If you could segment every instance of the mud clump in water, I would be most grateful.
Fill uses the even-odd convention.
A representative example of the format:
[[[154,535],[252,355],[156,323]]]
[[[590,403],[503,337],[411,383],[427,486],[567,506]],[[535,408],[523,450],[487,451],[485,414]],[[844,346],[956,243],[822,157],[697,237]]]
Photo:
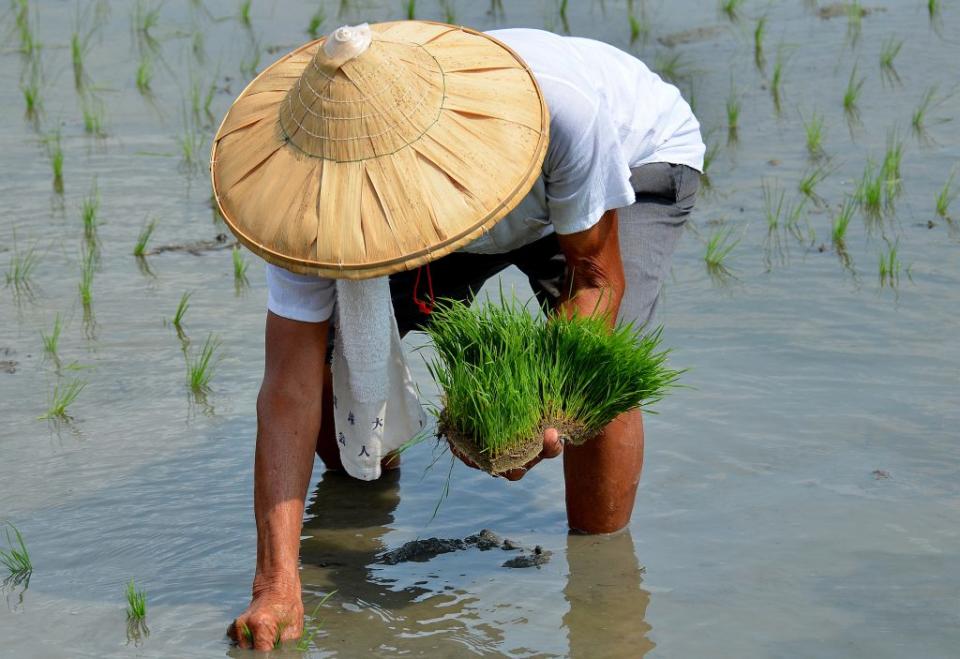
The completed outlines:
[[[826,20],[849,15],[854,12],[858,12],[861,17],[866,16],[874,12],[886,10],[881,7],[870,8],[853,6],[851,3],[839,2],[822,7],[818,10],[818,14],[821,19]]]
[[[0,348],[0,373],[12,374],[16,373],[18,362],[8,358],[13,352],[8,348]]]
[[[379,563],[394,565],[407,562],[426,562],[439,555],[472,548],[476,548],[482,551],[497,549],[505,551],[525,551],[521,545],[509,539],[503,539],[491,531],[483,529],[479,533],[462,538],[443,539],[437,538],[410,541],[398,548],[387,552],[381,556]],[[545,552],[540,546],[536,546],[531,553],[518,556],[503,563],[503,567],[537,567],[549,561],[550,552]]]
[[[220,233],[210,240],[197,241],[188,243],[178,244],[163,245],[147,251],[146,255],[151,256],[169,252],[184,252],[198,256],[205,252],[221,250],[236,247],[239,243],[236,241],[231,241],[226,234]]]
[[[501,567],[514,568],[540,567],[548,562],[552,553],[543,551],[541,546],[537,545],[534,549],[532,553],[515,557],[504,562]]]
[[[701,27],[670,34],[658,38],[658,42],[667,47],[672,48],[676,46],[703,41],[719,36],[725,32],[724,28],[717,26],[711,26],[709,27]]]

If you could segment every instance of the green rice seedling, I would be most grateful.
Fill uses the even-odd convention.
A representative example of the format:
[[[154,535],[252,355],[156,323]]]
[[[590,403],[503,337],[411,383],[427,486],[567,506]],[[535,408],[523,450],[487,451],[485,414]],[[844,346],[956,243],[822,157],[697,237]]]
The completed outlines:
[[[454,0],[441,0],[440,4],[444,15],[444,22],[451,24],[457,24],[457,15]]]
[[[144,225],[139,234],[133,250],[133,255],[136,257],[141,258],[145,257],[147,245],[157,225],[157,219],[153,218]]]
[[[720,5],[721,10],[725,16],[726,15],[729,20],[734,21],[739,20],[739,12],[744,0],[721,0]]]
[[[246,270],[247,272],[248,265],[239,247],[234,247],[232,250],[232,260],[234,277],[235,283],[239,286],[246,285],[247,281]]]
[[[831,239],[834,246],[839,250],[844,249],[847,231],[855,209],[855,205],[852,199],[847,199],[840,208],[838,212],[833,218],[831,224]]]
[[[213,115],[211,111],[211,107],[217,91],[217,86],[215,80],[209,83],[204,94],[202,106],[204,114],[207,119],[212,119]]]
[[[104,4],[98,2],[93,5],[93,13],[92,17],[89,9],[81,14],[78,7],[70,42],[70,48],[75,87],[79,92],[84,86],[87,79],[84,62],[91,40],[99,26],[105,19],[105,10],[101,8]],[[92,27],[86,27],[92,21]]]
[[[901,168],[904,149],[904,145],[896,130],[892,130],[888,135],[887,146],[881,168],[881,175],[885,185],[886,204],[891,205],[896,196],[900,193],[902,186]]]
[[[190,292],[184,292],[181,297],[172,320],[172,324],[176,327],[178,331],[182,329],[182,323],[186,313],[189,308],[189,300],[192,293]]]
[[[221,342],[210,333],[197,355],[193,356],[185,352],[187,375],[187,385],[194,394],[201,395],[207,392],[218,360],[216,354]]]
[[[941,14],[942,5],[940,0],[927,0],[928,15],[931,21],[933,21],[939,18]]]
[[[416,16],[416,0],[404,0],[405,11],[405,15],[408,20],[415,20]]]
[[[824,129],[824,119],[823,115],[814,110],[809,120],[803,120],[806,137],[806,147],[809,155],[814,158],[822,157],[824,153],[823,149]]]
[[[720,149],[720,144],[707,140],[708,144],[704,155],[702,181],[701,182],[705,188],[710,188],[712,184],[709,172],[711,170],[712,164],[715,161]]]
[[[247,78],[251,78],[255,76],[259,67],[261,59],[261,54],[259,44],[253,43],[250,50],[240,61],[240,71],[243,76]]]
[[[568,8],[569,0],[560,0],[559,13],[560,17],[563,27],[564,32],[569,33],[570,31],[570,26],[567,12]]]
[[[199,29],[195,29],[192,34],[191,43],[191,50],[197,62],[203,64],[206,60],[206,56],[204,34],[203,30]]]
[[[45,140],[49,157],[50,157],[53,177],[53,185],[54,191],[58,194],[63,194],[63,172],[64,154],[62,148],[60,128],[48,134]]]
[[[26,0],[15,0],[15,21],[19,38],[19,52],[28,57],[34,57],[38,52],[41,46],[34,29],[34,23],[30,17],[30,3]]]
[[[631,7],[630,11],[628,13],[628,21],[630,32],[630,43],[633,44],[639,41],[645,42],[649,34],[650,29],[648,24],[636,15]]]
[[[145,95],[150,93],[153,74],[153,70],[152,59],[149,51],[145,51],[141,54],[136,73],[136,86],[140,93]]]
[[[34,246],[22,253],[14,239],[14,247],[12,255],[10,259],[5,277],[7,285],[12,286],[16,291],[29,292],[35,268],[39,259]]]
[[[58,360],[58,354],[59,342],[62,330],[62,321],[59,311],[55,316],[52,332],[51,330],[50,334],[41,331],[41,337],[45,353],[51,356],[54,360]]]
[[[956,170],[954,170],[937,195],[935,202],[936,211],[937,215],[945,219],[949,219],[949,208],[952,203],[960,193],[954,187],[954,183],[956,176]]]
[[[859,0],[850,0],[846,5],[847,21],[847,37],[852,43],[856,43],[859,39],[862,29],[862,19],[865,12]]]
[[[145,620],[147,611],[146,591],[137,589],[135,585],[134,579],[131,579],[126,588],[127,610],[127,615],[128,619],[137,620]]]
[[[764,43],[766,34],[767,16],[762,16],[758,20],[754,29],[754,59],[757,68],[762,71],[765,67]]]
[[[882,172],[877,169],[875,163],[871,160],[867,164],[855,194],[856,199],[865,213],[869,217],[877,217],[881,214],[883,206],[885,183]]]
[[[18,584],[28,579],[33,570],[32,562],[21,533],[12,523],[8,522],[5,532],[8,549],[0,549],[0,561],[8,572],[8,580]]]
[[[250,13],[252,0],[241,0],[238,13],[238,19],[242,25],[249,28],[251,25],[251,18]]]
[[[930,109],[936,104],[938,87],[934,86],[927,89],[924,94],[920,103],[914,111],[912,115],[911,123],[915,134],[922,136],[926,134],[927,118]]]
[[[895,73],[894,61],[901,50],[904,42],[894,36],[891,36],[882,42],[880,56],[880,65],[881,69],[890,72]]]
[[[886,287],[894,288],[898,287],[902,270],[902,263],[898,254],[898,246],[895,244],[888,244],[886,250],[881,252],[879,256],[879,278],[881,288]]]
[[[158,26],[160,18],[161,3],[150,3],[143,0],[137,0],[132,17],[134,30],[152,42],[156,41],[150,32]]]
[[[804,212],[806,208],[806,197],[801,197],[785,207],[785,229],[799,242],[807,242],[812,243],[815,239],[813,228],[806,222],[807,234],[804,235],[801,224],[801,220],[805,220],[806,216]]]
[[[822,198],[816,194],[816,188],[832,171],[827,165],[818,165],[806,173],[801,179],[798,186],[801,193],[806,197],[818,204],[822,201]]]
[[[733,227],[725,228],[719,227],[707,238],[706,248],[704,256],[704,260],[710,273],[723,274],[729,274],[729,270],[726,263],[729,256],[739,243],[740,239],[733,240]]]
[[[291,623],[287,620],[280,620],[277,625],[277,629],[274,638],[273,645],[273,649],[279,649],[282,644],[282,640],[281,642],[283,632]]]
[[[81,205],[81,217],[84,229],[84,236],[89,241],[95,240],[98,225],[98,221],[97,217],[100,209],[100,196],[96,179],[93,180],[90,192],[87,197],[82,200]]]
[[[803,212],[805,208],[806,197],[802,197],[789,203],[785,202],[785,192],[777,182],[771,183],[765,179],[762,183],[762,188],[764,203],[764,214],[767,225],[767,235],[764,241],[769,269],[771,264],[770,253],[775,251],[780,261],[784,260],[785,252],[781,238],[781,230],[791,234],[799,241],[804,241],[800,220],[804,217]]]
[[[205,158],[204,144],[206,138],[205,134],[198,130],[193,121],[185,115],[182,126],[180,135],[177,136],[177,142],[180,149],[180,161],[181,169],[188,172],[194,172],[198,170],[202,162]]]
[[[86,381],[78,379],[72,379],[65,383],[59,383],[55,385],[48,406],[47,413],[37,418],[41,420],[67,420],[71,418],[67,412],[69,407],[73,404],[88,383]]]
[[[25,81],[21,82],[20,86],[24,101],[25,109],[24,115],[28,120],[35,121],[42,110],[43,104],[40,87],[39,78],[37,75],[29,75]]]
[[[105,137],[104,123],[105,119],[104,114],[105,112],[103,103],[100,99],[90,94],[84,94],[81,99],[81,107],[85,132],[96,137]]]
[[[692,72],[689,63],[684,57],[682,53],[673,53],[669,54],[661,53],[655,55],[653,68],[664,80],[676,84],[690,77]]]
[[[322,619],[318,617],[319,612],[322,607],[338,590],[335,590],[328,593],[318,602],[310,616],[305,620],[301,637],[297,642],[296,649],[301,652],[309,652],[314,643],[314,639],[320,631],[320,626],[322,623]]]
[[[315,40],[320,37],[320,29],[326,21],[326,15],[324,7],[321,5],[311,16],[308,24],[307,31],[311,38]],[[454,21],[447,20],[448,24]]]
[[[852,260],[846,246],[846,237],[847,231],[855,210],[855,203],[853,199],[847,198],[831,221],[831,242],[843,266],[849,270],[852,270]]]
[[[780,221],[783,213],[785,196],[785,191],[776,183],[771,183],[765,179],[762,182],[762,190],[766,219],[769,233],[776,232],[780,227]]]
[[[501,473],[524,464],[541,450],[544,428],[554,427],[565,440],[579,445],[593,437],[615,417],[642,404],[645,408],[661,398],[680,374],[665,367],[667,351],[659,351],[660,331],[642,336],[628,324],[611,329],[607,317],[559,316],[548,319],[530,314],[519,302],[506,300],[501,293],[500,303],[488,301],[473,308],[458,301],[445,302],[434,312],[428,332],[438,352],[427,367],[443,392],[443,409],[438,413],[439,429],[460,452],[491,473]]]
[[[866,79],[865,77],[861,78],[857,78],[857,72],[858,66],[856,63],[851,72],[843,98],[843,105],[845,113],[850,117],[857,117],[859,113],[858,106],[859,97]]]
[[[726,101],[727,128],[728,130],[728,142],[736,142],[739,125],[739,120],[742,106],[741,101],[733,84],[731,82],[731,89]]]
[[[81,303],[85,311],[89,312],[93,300],[92,293],[92,288],[96,265],[96,259],[95,252],[92,248],[87,248],[82,252],[81,273],[81,277],[78,286]]]
[[[75,83],[75,87],[79,89],[83,86],[84,68],[83,64],[84,54],[84,46],[80,34],[75,30],[71,37],[71,53],[74,76]]]
[[[773,99],[776,112],[779,114],[781,107],[781,91],[785,61],[782,48],[779,48],[775,59],[773,73],[771,77],[770,91]]]

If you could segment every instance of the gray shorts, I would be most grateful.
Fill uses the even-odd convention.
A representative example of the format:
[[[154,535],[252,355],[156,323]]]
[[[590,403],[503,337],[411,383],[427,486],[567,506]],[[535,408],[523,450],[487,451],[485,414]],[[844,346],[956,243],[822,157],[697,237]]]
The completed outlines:
[[[652,320],[659,300],[662,284],[670,269],[672,256],[688,216],[693,209],[701,175],[689,166],[664,163],[652,163],[632,170],[631,182],[637,199],[631,206],[618,209],[620,244],[627,289],[621,302],[620,319],[643,325]],[[552,308],[559,299],[567,276],[566,261],[556,236],[552,234],[513,251],[501,254],[479,254],[454,252],[431,263],[429,267],[433,293],[436,299],[450,298],[470,301],[487,280],[513,264],[524,273],[540,303],[546,308]],[[391,275],[390,282],[395,312],[401,336],[412,330],[421,329],[430,318],[414,300],[429,299],[427,275],[424,268]]]

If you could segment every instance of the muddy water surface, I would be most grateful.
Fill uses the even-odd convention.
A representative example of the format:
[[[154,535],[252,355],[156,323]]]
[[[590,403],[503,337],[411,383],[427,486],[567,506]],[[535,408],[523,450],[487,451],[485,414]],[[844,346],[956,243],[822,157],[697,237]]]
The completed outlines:
[[[310,653],[316,656],[718,657],[952,657],[960,645],[960,344],[960,232],[935,212],[935,197],[960,161],[956,83],[960,11],[950,3],[931,21],[924,1],[890,1],[857,20],[813,2],[745,3],[736,21],[701,0],[629,3],[643,28],[632,45],[626,2],[569,2],[568,30],[631,49],[691,94],[714,153],[708,189],[678,250],[660,314],[676,365],[690,368],[686,384],[647,418],[647,463],[630,529],[610,538],[566,536],[561,465],[545,464],[514,485],[436,458],[428,445],[410,452],[399,476],[370,486],[315,469],[302,543],[303,581],[308,612],[330,591]],[[33,0],[29,18],[43,47],[33,60],[19,53],[15,12],[5,3],[0,71],[0,269],[32,248],[38,260],[28,285],[0,289],[0,515],[21,529],[36,567],[27,588],[6,588],[0,611],[0,657],[241,656],[222,636],[227,623],[247,604],[255,547],[251,494],[255,398],[261,372],[265,293],[261,263],[248,253],[247,285],[235,283],[230,250],[221,248],[203,163],[215,122],[254,72],[307,38],[303,30],[318,3],[253,0],[249,28],[237,19],[239,2],[164,2],[147,36],[132,25],[135,3],[94,1],[79,19],[75,3]],[[870,161],[880,162],[893,129],[904,142],[901,192],[878,219],[855,212],[841,257],[830,238],[831,221]],[[464,538],[484,528],[552,555],[540,568],[503,568],[511,554],[469,546],[422,562],[384,563],[382,555],[420,537]],[[443,20],[445,6],[474,28],[524,25],[564,31],[558,2],[504,2],[502,11],[482,3],[417,1],[417,15]],[[784,191],[784,207],[801,198],[797,183],[811,168],[802,123],[816,112],[824,116],[826,177],[792,225],[768,231],[762,186]],[[84,236],[80,207],[95,181],[101,199],[95,245],[100,257],[88,314],[77,296]],[[184,384],[184,350],[194,355],[210,333],[221,339],[220,360],[206,400],[195,400]],[[401,2],[325,2],[326,25],[402,17]],[[148,594],[148,636],[128,639],[123,588],[132,577]],[[64,423],[38,421],[55,386],[77,379],[87,383]],[[703,260],[707,238],[728,227],[737,243],[723,271],[708,271]],[[60,126],[64,155],[64,194],[54,193],[44,136]],[[130,255],[139,230],[152,217],[159,221],[150,246],[193,245],[150,255],[144,265]],[[36,122],[25,117],[20,86],[35,70],[44,105]],[[80,96],[71,63],[70,35],[78,24],[88,40]],[[65,320],[58,362],[43,354],[40,331],[49,332],[58,311]],[[85,133],[81,98],[103,108],[103,138]],[[844,113],[842,98],[854,65],[864,81],[856,112]],[[729,138],[725,106],[732,87],[743,106],[736,140]],[[143,52],[152,53],[151,93],[138,93],[135,74]],[[903,39],[892,76],[878,65],[882,42]],[[877,266],[896,246],[900,281],[881,282]],[[181,339],[168,322],[185,291],[192,292]],[[911,116],[928,89],[935,89],[922,133],[911,128]],[[758,66],[752,32],[766,15],[765,55]],[[196,133],[199,164],[184,162],[180,143]],[[779,114],[770,91],[778,53],[782,63]],[[425,393],[436,396],[419,356],[412,360]],[[432,516],[449,474],[451,494]],[[515,272],[503,279],[528,294]]]

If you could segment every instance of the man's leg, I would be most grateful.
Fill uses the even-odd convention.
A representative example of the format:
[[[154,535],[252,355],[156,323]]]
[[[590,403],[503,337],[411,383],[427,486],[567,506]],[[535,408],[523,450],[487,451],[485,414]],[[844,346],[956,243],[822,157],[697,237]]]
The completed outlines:
[[[640,410],[634,410],[618,417],[606,427],[602,433],[582,446],[565,445],[563,456],[566,507],[569,527],[573,530],[591,534],[614,532],[626,526],[630,521],[643,464],[644,442],[642,416]]]

